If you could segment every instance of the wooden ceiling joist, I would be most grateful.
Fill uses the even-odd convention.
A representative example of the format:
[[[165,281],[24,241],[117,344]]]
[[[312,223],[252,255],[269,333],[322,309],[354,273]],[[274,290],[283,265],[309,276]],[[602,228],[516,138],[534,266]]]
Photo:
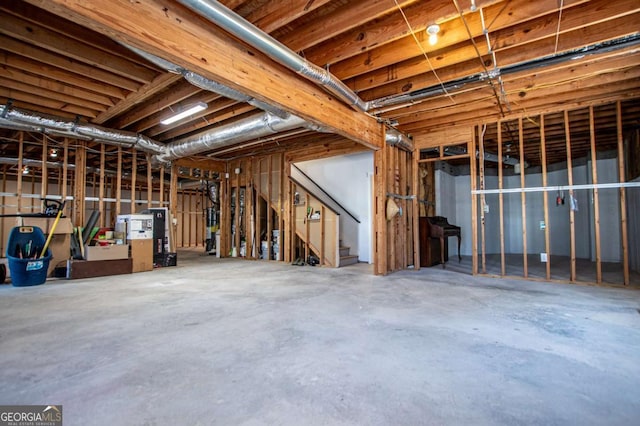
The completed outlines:
[[[191,12],[168,1],[139,2],[95,0],[90,3],[77,0],[30,0],[30,2],[52,12],[72,19],[109,36],[155,54],[211,79],[246,93],[268,103],[273,104],[314,123],[325,126],[339,134],[374,148],[380,148],[384,142],[384,129],[374,118],[355,111],[327,94],[324,90],[284,69],[265,58],[260,53],[231,40],[218,29],[194,17]],[[180,43],[167,42],[179,38]]]

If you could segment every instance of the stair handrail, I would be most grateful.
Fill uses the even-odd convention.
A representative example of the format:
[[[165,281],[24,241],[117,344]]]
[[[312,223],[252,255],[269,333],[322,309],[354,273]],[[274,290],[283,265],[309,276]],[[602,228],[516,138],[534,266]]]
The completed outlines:
[[[295,164],[291,164],[296,170],[312,183],[325,195],[333,202],[337,205],[348,215],[359,224],[362,222],[357,218],[348,210],[340,203],[336,200],[326,191],[311,178],[299,168]],[[300,186],[308,192],[313,193],[309,189],[295,180],[294,178],[290,177],[291,180],[295,183]],[[340,214],[332,208],[328,206],[325,206],[336,214]]]

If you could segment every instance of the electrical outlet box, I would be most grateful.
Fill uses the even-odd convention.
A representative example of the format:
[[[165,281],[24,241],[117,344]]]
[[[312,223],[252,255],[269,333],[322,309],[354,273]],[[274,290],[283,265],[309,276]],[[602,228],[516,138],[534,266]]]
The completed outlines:
[[[547,253],[540,253],[540,260],[542,263],[546,263],[547,261]]]

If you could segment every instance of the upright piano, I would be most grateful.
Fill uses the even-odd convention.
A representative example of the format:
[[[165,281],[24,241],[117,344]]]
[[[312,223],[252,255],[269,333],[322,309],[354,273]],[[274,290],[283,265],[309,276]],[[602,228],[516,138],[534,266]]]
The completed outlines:
[[[458,252],[459,262],[461,259],[460,251],[461,241],[461,228],[455,225],[449,224],[446,217],[437,216],[431,217],[421,217],[419,225],[421,256],[421,266],[431,266],[437,262],[433,262],[433,250],[435,248],[432,244],[432,239],[439,240],[439,246],[440,262],[445,269],[445,260],[449,258],[447,257],[445,240],[451,237],[457,237],[458,241]]]

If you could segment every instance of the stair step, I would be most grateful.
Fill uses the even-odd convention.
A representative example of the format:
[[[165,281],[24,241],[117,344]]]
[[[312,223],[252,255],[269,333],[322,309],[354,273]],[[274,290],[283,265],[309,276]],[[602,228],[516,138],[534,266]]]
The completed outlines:
[[[341,247],[343,246],[339,247],[339,252],[341,257],[344,256],[349,256],[350,252],[350,247]]]
[[[356,255],[349,255],[345,256],[341,256],[340,258],[340,262],[339,266],[341,267],[351,265],[358,263],[358,256]]]

